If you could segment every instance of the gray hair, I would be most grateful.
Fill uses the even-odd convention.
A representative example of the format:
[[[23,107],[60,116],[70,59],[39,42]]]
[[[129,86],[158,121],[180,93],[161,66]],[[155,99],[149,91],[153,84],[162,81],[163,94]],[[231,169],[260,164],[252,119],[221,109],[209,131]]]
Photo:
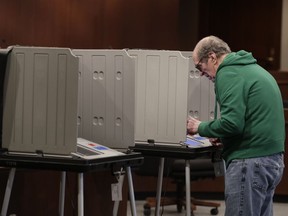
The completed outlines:
[[[198,44],[197,55],[199,59],[204,58],[208,56],[210,52],[214,52],[218,58],[223,55],[226,54],[231,53],[231,50],[227,43],[225,42],[221,39],[215,36],[208,36],[201,40]]]

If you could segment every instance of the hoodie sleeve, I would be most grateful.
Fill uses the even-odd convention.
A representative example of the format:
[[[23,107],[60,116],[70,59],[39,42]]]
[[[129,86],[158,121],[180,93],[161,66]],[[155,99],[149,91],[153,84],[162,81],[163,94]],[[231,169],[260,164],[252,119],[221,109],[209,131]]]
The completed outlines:
[[[245,116],[246,107],[245,98],[245,82],[244,78],[237,73],[231,72],[226,70],[221,72],[220,74],[218,70],[219,75],[217,78],[215,85],[216,89],[216,94],[220,105],[220,109],[221,117],[215,120],[207,122],[202,122],[199,126],[198,131],[201,136],[210,137],[217,137],[221,138],[234,136],[240,134],[244,130]]]

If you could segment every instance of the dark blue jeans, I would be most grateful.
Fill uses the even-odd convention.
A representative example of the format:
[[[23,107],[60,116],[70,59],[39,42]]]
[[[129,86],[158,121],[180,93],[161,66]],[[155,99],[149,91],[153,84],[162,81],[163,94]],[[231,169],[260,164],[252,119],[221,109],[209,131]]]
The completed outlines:
[[[274,154],[274,155],[256,158],[233,160],[228,167],[225,176],[225,203],[226,207],[225,212],[225,216],[273,216],[273,197],[276,186],[278,185],[282,177],[284,168],[284,164],[283,153]]]

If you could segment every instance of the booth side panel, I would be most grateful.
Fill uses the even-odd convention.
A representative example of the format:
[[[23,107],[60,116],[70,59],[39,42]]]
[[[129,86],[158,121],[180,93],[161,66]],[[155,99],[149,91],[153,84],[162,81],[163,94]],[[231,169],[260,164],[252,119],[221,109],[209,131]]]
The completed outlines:
[[[215,98],[214,87],[214,83],[204,76],[201,76],[200,72],[195,68],[194,63],[192,59],[192,52],[186,51],[187,52],[182,52],[183,55],[189,58],[190,63],[189,70],[189,82],[188,105],[188,113],[189,115],[198,119],[202,121],[209,121],[214,119]]]
[[[129,54],[137,58],[136,62],[136,117],[135,140],[140,141],[147,142],[148,139],[154,140],[155,142],[178,143],[186,139],[187,100],[188,84],[188,70],[189,64],[188,59],[183,57],[180,52],[176,51],[139,50],[128,50]]]
[[[78,59],[72,55],[69,49],[52,48],[20,47],[14,47],[9,57],[5,83],[6,88],[4,105],[3,136],[4,145],[9,151],[30,152],[40,151],[49,154],[69,154],[76,149],[77,130],[76,126],[77,108],[77,91],[78,85],[77,81]]]
[[[125,149],[134,144],[134,121],[135,87],[135,59],[128,56],[127,52],[123,50],[72,50],[81,60],[81,80],[79,86],[83,87],[79,91],[81,95],[78,107],[83,107],[78,112],[79,119],[81,119],[79,136],[84,138],[112,148],[121,149]]]

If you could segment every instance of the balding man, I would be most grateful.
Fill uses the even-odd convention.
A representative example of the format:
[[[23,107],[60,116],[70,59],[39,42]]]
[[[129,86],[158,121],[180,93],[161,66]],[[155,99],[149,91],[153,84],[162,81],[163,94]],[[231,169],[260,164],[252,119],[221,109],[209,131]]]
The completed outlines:
[[[225,203],[226,205],[225,216],[234,216],[238,215],[249,216],[269,216],[273,215],[273,197],[275,189],[282,177],[284,167],[283,158],[285,135],[285,124],[282,97],[278,86],[275,80],[270,73],[258,65],[256,60],[251,53],[242,50],[237,52],[232,52],[227,44],[219,38],[214,36],[210,36],[202,39],[196,46],[193,52],[193,60],[197,69],[215,83],[215,89],[216,99],[220,107],[220,115],[217,119],[217,112],[214,120],[206,122],[190,117],[187,122],[187,130],[189,134],[194,134],[198,133],[202,136],[211,138],[212,145],[222,143],[223,147],[222,155],[226,163],[227,170],[225,176]]]

